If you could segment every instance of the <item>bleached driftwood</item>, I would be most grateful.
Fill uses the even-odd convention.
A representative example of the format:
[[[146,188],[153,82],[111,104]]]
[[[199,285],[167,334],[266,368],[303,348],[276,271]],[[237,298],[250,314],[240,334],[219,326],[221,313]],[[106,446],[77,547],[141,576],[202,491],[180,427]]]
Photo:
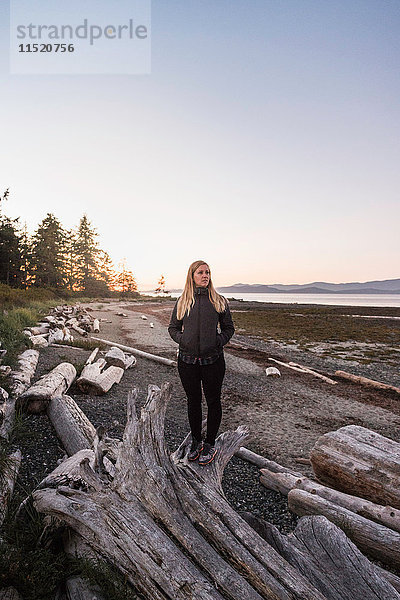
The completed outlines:
[[[273,472],[278,473],[289,473],[294,476],[302,477],[302,475],[293,471],[286,467],[255,453],[245,447],[241,447],[235,452],[235,456],[247,461],[255,465],[260,468],[264,468],[268,469]]]
[[[154,361],[171,366],[176,366],[176,361],[172,360],[149,353],[130,347],[103,339],[91,337],[93,338],[91,339],[102,342],[107,345],[114,346],[126,352],[147,358]]]
[[[20,354],[17,360],[18,368],[11,372],[10,398],[7,399],[3,407],[3,420],[0,426],[0,438],[8,439],[15,419],[15,403],[17,398],[28,388],[36,368],[39,356],[38,350],[29,349]]]
[[[86,361],[85,364],[86,365],[92,364],[97,356],[98,352],[99,352],[99,348],[98,347],[94,349]]]
[[[92,448],[96,434],[95,428],[73,399],[66,395],[62,395],[64,396],[52,398],[48,404],[47,411],[49,417],[68,455],[70,456],[85,448]]]
[[[65,341],[64,338],[64,334],[63,330],[59,329],[54,329],[49,332],[48,341],[49,345],[57,342],[61,342]]]
[[[22,458],[21,450],[17,450],[10,454],[5,461],[3,472],[0,472],[0,526],[2,525],[8,508],[9,502],[13,494],[14,486],[19,470]]]
[[[323,516],[302,517],[293,533],[286,536],[280,533],[277,528],[263,520],[249,513],[242,513],[244,517],[254,528],[278,553],[301,573],[329,600],[398,600],[400,596],[397,589],[391,585],[399,585],[399,578],[382,569],[375,566],[366,558],[340,529]]]
[[[280,377],[281,375],[280,371],[275,367],[270,367],[266,368],[266,376],[269,377]]]
[[[84,539],[98,553],[118,567],[144,598],[154,600],[187,600],[195,598],[199,600],[260,600],[268,598],[278,600],[323,600],[324,596],[295,569],[284,560],[241,518],[225,499],[221,486],[222,475],[226,464],[247,434],[244,428],[222,434],[216,442],[218,453],[213,463],[206,468],[186,461],[190,440],[174,453],[173,460],[169,457],[164,444],[164,421],[167,403],[171,395],[171,386],[165,385],[161,391],[154,386],[150,386],[148,399],[141,412],[140,418],[136,417],[135,395],[130,396],[128,402],[128,420],[116,466],[116,474],[111,485],[103,482],[96,472],[90,469],[86,459],[81,464],[80,475],[84,483],[81,490],[60,485],[57,489],[40,489],[33,494],[35,508],[40,512],[57,516]]]
[[[8,377],[11,373],[12,368],[8,365],[0,365],[0,377],[4,378]]]
[[[136,357],[127,355],[119,348],[114,346],[105,354],[105,359],[108,365],[116,366],[124,369],[125,370],[136,364]]]
[[[311,461],[314,472],[319,481],[329,486],[344,492],[367,499],[380,504],[386,504],[400,509],[400,443],[394,441],[368,429],[354,425],[349,425],[323,435],[317,441],[311,452]]]
[[[288,363],[269,357],[268,360],[276,363],[280,365],[288,368],[297,372],[309,374],[322,380],[333,385],[337,385],[337,382],[307,367],[298,364],[292,361]]]
[[[47,325],[46,325],[31,327],[29,329],[32,335],[33,336],[37,336],[47,334],[49,333],[49,329],[50,327],[48,323]]]
[[[29,411],[35,413],[46,409],[51,398],[63,395],[70,387],[76,376],[76,369],[72,364],[64,362],[55,367],[53,370],[46,374],[20,396],[18,401],[27,406]]]
[[[72,324],[70,327],[72,329],[82,336],[85,337],[89,336],[88,335],[88,331],[77,325]]]
[[[385,391],[391,391],[400,394],[400,388],[386,384],[373,380],[363,377],[354,375],[347,372],[339,370],[335,372],[335,376],[339,378],[371,388],[380,390]]]
[[[46,335],[31,335],[30,340],[34,346],[39,347],[46,347],[48,346],[48,342],[45,336],[49,334],[44,334]]]
[[[115,383],[119,383],[125,371],[119,367],[111,366],[107,368],[105,359],[101,358],[94,363],[85,366],[77,382],[78,387],[85,393],[104,394],[111,389],[111,388]]]
[[[100,323],[99,319],[94,319],[93,324],[93,330],[95,333],[99,333],[100,331]]]
[[[326,376],[308,367],[299,364],[292,361],[291,362],[290,360],[289,365],[301,368],[304,372],[308,373],[324,381],[333,385],[337,385],[337,382]]]
[[[383,506],[361,498],[344,493],[320,484],[304,476],[297,477],[290,473],[279,473],[263,468],[261,472],[260,482],[268,488],[286,495],[293,489],[300,489],[322,498],[351,511],[359,515],[381,524],[400,533],[400,510],[389,506]]]
[[[400,568],[400,534],[380,524],[363,517],[311,493],[298,489],[292,489],[288,495],[288,504],[291,511],[301,516],[308,515],[322,515],[341,528],[363,553],[395,568]]]

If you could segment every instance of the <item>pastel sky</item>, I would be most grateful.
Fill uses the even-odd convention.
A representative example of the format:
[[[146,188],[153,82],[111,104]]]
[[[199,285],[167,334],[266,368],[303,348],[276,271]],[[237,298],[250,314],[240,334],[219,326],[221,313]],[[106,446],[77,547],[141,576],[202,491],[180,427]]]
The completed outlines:
[[[124,257],[143,289],[153,286],[163,272],[170,287],[182,286],[189,263],[201,257],[210,263],[216,285],[236,283],[304,283],[319,280],[337,282],[400,278],[400,204],[399,200],[400,99],[399,64],[400,1],[396,0],[153,0],[152,5],[152,67],[149,75],[10,75],[8,59],[9,33],[9,9],[4,1],[0,5],[0,191],[11,188],[5,211],[11,217],[20,216],[32,233],[47,212],[53,212],[67,228],[76,225],[84,212],[99,232],[99,242],[117,264]]]

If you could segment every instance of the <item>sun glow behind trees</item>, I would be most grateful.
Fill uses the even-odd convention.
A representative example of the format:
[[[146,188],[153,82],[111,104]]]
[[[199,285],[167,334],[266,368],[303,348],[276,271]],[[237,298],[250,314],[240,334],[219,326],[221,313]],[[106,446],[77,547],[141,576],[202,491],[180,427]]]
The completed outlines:
[[[28,233],[25,225],[22,229],[19,218],[11,220],[3,214],[2,208],[9,195],[8,188],[0,199],[0,282],[15,287],[26,288],[30,286],[69,290],[75,292],[81,291],[91,295],[107,294],[110,290],[125,293],[137,292],[137,285],[133,272],[128,269],[125,258],[119,265],[119,270],[115,270],[110,257],[99,245],[98,234],[86,215],[82,217],[76,229],[65,229],[54,214],[48,212],[31,237]]]

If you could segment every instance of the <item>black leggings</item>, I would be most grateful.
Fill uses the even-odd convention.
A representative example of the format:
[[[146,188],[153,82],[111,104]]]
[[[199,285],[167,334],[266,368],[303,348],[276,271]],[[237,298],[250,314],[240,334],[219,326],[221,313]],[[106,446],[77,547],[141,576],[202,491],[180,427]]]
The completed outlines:
[[[222,416],[221,397],[221,390],[225,372],[225,363],[224,356],[221,355],[216,362],[209,365],[190,364],[183,362],[180,358],[178,361],[178,370],[182,384],[188,399],[188,415],[192,436],[197,440],[201,441],[202,417],[202,386],[208,407],[207,422],[207,431],[206,442],[214,445],[216,436],[220,425]]]

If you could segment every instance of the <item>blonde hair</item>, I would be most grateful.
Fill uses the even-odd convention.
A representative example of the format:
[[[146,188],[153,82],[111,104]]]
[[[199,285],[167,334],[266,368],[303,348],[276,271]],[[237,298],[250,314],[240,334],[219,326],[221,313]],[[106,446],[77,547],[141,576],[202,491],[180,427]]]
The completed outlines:
[[[202,260],[197,260],[191,264],[188,270],[187,276],[184,288],[177,305],[177,316],[178,320],[182,320],[185,314],[189,315],[191,309],[195,302],[195,294],[194,296],[195,287],[193,275],[198,268],[202,265],[207,265],[209,269],[208,263]],[[215,291],[211,278],[211,271],[210,273],[210,279],[207,287],[210,301],[218,313],[222,313],[226,309],[227,303],[226,299]]]

